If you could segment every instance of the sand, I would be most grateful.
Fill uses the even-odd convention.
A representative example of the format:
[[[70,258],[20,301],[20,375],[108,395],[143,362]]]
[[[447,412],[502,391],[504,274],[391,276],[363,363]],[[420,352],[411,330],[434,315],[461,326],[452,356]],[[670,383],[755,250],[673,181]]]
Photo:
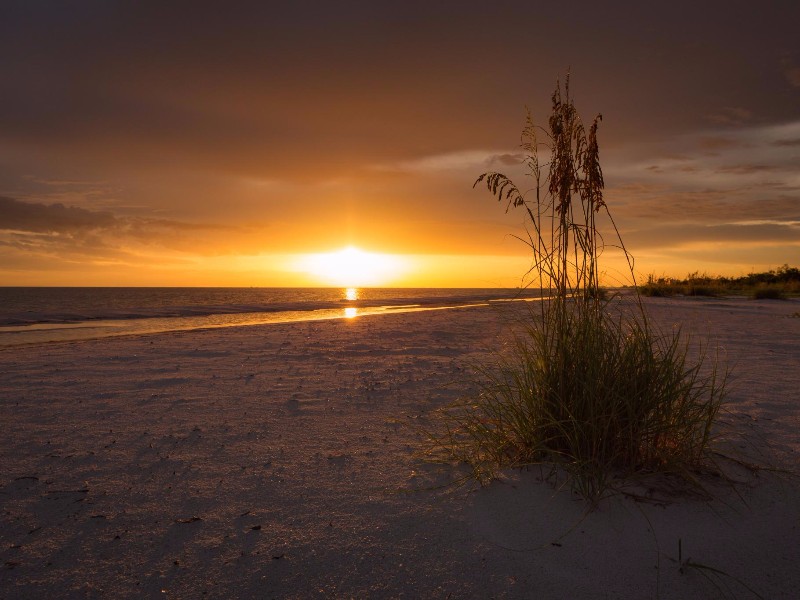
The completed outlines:
[[[507,310],[480,307],[335,320],[185,332],[13,348],[0,351],[0,564],[0,598],[238,598],[389,597],[424,598],[682,598],[735,597],[796,598],[800,582],[800,482],[792,474],[763,471],[735,489],[720,486],[716,500],[679,499],[651,505],[619,496],[604,501],[591,513],[577,496],[541,482],[538,470],[512,470],[487,487],[436,488],[459,474],[458,469],[426,464],[418,456],[427,414],[474,390],[470,365],[487,360],[509,337]],[[650,299],[646,304],[655,322],[708,336],[710,349],[720,349],[734,372],[726,420],[750,440],[744,452],[782,470],[799,470],[800,317],[800,303],[738,300]],[[728,573],[724,576],[677,563],[679,539],[683,557]]]

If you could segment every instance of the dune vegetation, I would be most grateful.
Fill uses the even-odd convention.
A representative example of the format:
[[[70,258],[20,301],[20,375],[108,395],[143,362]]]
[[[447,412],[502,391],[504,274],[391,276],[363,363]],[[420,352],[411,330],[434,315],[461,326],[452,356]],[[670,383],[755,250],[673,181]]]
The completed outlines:
[[[726,376],[714,363],[690,350],[690,342],[678,333],[661,334],[650,323],[639,295],[626,302],[606,298],[599,288],[600,260],[604,243],[599,231],[599,219],[616,234],[615,244],[629,257],[605,202],[597,136],[600,114],[586,130],[571,99],[568,76],[563,91],[559,82],[552,97],[552,110],[547,129],[535,125],[529,113],[522,135],[527,173],[534,183],[521,188],[502,173],[488,172],[477,178],[506,208],[526,211],[526,242],[532,254],[531,280],[550,300],[538,303],[517,327],[512,351],[498,354],[497,363],[478,366],[479,394],[442,410],[432,437],[431,458],[469,465],[471,477],[485,484],[506,468],[539,464],[555,476],[565,475],[575,490],[593,503],[643,475],[661,474],[672,480],[696,485],[698,471],[709,465],[713,426],[724,397]],[[540,154],[548,159],[540,164]]]
[[[647,282],[638,287],[642,295],[653,297],[667,297],[676,295],[697,296],[745,296],[757,299],[783,299],[800,295],[800,269],[785,264],[779,268],[759,273],[751,273],[737,277],[714,276],[698,272],[690,273],[684,279],[663,276],[658,277],[653,274],[648,275]]]

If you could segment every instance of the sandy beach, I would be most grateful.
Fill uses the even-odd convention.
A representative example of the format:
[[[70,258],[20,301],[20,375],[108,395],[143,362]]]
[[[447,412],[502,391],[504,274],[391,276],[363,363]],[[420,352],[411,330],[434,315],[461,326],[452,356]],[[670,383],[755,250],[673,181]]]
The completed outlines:
[[[512,307],[476,307],[331,320],[182,332],[0,349],[0,465],[0,598],[662,598],[797,598],[800,583],[800,480],[790,472],[800,472],[800,301],[647,299],[649,315],[665,330],[676,326],[707,339],[733,370],[725,421],[748,438],[742,453],[787,472],[762,471],[734,489],[720,485],[716,500],[680,499],[653,505],[615,496],[587,514],[585,501],[541,482],[538,469],[511,471],[487,487],[440,488],[460,474],[458,469],[429,464],[419,458],[424,425],[432,411],[474,391],[471,364],[484,363],[509,339]],[[683,557],[727,574],[678,564],[679,539]]]

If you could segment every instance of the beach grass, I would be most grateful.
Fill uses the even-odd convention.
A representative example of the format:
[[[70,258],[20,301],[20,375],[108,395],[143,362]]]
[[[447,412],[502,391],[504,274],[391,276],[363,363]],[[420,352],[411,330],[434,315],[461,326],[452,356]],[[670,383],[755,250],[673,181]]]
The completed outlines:
[[[518,331],[510,352],[491,365],[481,367],[481,390],[477,399],[449,407],[442,415],[446,433],[438,438],[449,459],[468,463],[476,479],[486,484],[504,468],[543,463],[562,468],[577,491],[592,502],[642,475],[659,473],[672,475],[693,486],[697,484],[696,473],[708,459],[713,425],[724,399],[725,377],[713,364],[705,370],[702,359],[689,360],[690,342],[677,334],[659,335],[641,319],[596,312],[579,303],[557,316],[559,308],[551,306],[542,318],[533,314]]]
[[[526,211],[528,225],[525,239],[532,252],[531,282],[549,296],[518,325],[512,350],[497,358],[496,364],[477,366],[480,394],[440,411],[438,427],[431,436],[431,457],[468,464],[473,478],[485,484],[507,467],[540,464],[566,474],[573,488],[592,503],[644,474],[670,474],[693,486],[698,484],[696,473],[709,464],[713,427],[723,401],[727,374],[701,353],[695,356],[689,340],[677,332],[662,334],[650,324],[639,294],[625,306],[599,292],[599,258],[604,244],[596,218],[603,217],[618,238],[615,245],[626,254],[633,279],[633,265],[603,198],[603,180],[596,134],[602,116],[596,116],[587,132],[571,100],[568,76],[562,96],[560,83],[552,97],[552,112],[547,129],[535,126],[529,114],[522,136],[528,172],[535,184],[526,195],[504,174],[489,171],[478,178],[498,200]],[[543,145],[550,151],[547,173],[541,171],[538,151]]]

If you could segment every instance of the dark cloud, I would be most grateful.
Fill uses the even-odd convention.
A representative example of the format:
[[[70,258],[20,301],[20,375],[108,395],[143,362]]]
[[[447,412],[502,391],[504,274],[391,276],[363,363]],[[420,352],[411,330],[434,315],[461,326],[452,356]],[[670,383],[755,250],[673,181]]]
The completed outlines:
[[[617,214],[624,219],[637,220],[651,220],[663,223],[701,223],[705,225],[713,223],[726,223],[764,219],[790,221],[796,221],[800,210],[800,196],[796,193],[787,193],[779,187],[773,190],[776,195],[769,195],[769,186],[761,185],[735,192],[723,189],[680,191],[664,189],[658,186],[631,185],[608,190],[607,194],[609,205],[617,210]]]
[[[0,197],[0,229],[38,233],[48,232],[65,233],[76,231],[99,230],[125,230],[132,233],[143,233],[148,230],[183,230],[196,232],[218,229],[229,229],[222,226],[182,222],[167,219],[151,218],[139,218],[116,215],[106,211],[94,211],[74,206],[66,206],[60,203],[48,204],[22,201],[6,197]]]
[[[792,86],[796,88],[800,88],[800,67],[790,66],[785,69],[784,73],[787,80]]]
[[[715,169],[715,173],[726,174],[744,175],[756,173],[773,172],[781,170],[779,166],[771,165],[753,164],[751,165],[734,165],[722,167]]]
[[[709,151],[714,152],[725,150],[750,148],[754,145],[750,142],[746,141],[737,138],[724,136],[702,136],[697,142],[698,148]]]
[[[708,115],[708,119],[713,123],[725,125],[741,125],[751,120],[753,116],[752,111],[741,107],[725,107],[715,114]]]
[[[792,224],[774,223],[755,223],[751,224],[702,225],[688,224],[657,226],[628,231],[626,235],[626,243],[631,248],[642,249],[680,247],[693,244],[715,243],[733,247],[742,244],[768,243],[773,244],[797,244],[800,237],[800,226],[796,223]]]
[[[104,212],[96,212],[76,207],[70,207],[59,204],[48,205],[23,202],[5,197],[0,197],[0,229],[34,232],[57,232],[83,230],[114,227],[118,224],[116,219],[112,214]]]
[[[0,232],[2,245],[18,249],[43,250],[70,256],[76,253],[107,258],[118,253],[129,254],[121,248],[134,244],[211,255],[229,253],[253,248],[254,240],[248,239],[248,233],[245,229],[213,225],[183,222],[166,219],[131,217],[59,204],[46,204],[26,202],[0,196]]]

